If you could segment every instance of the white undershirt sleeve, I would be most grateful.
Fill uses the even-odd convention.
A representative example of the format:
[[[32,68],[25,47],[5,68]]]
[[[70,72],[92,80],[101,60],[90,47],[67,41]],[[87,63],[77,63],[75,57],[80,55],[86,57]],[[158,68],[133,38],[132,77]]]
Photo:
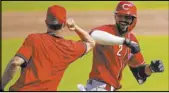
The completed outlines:
[[[125,38],[113,35],[107,32],[106,32],[99,30],[95,30],[91,33],[91,37],[96,41],[96,43],[104,45],[122,45],[124,43],[125,39]]]

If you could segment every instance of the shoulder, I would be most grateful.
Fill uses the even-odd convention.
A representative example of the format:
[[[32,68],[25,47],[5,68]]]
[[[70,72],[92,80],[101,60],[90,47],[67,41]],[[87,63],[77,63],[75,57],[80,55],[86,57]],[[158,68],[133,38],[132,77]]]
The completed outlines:
[[[47,35],[44,33],[31,33],[33,34],[29,34],[27,37],[27,38],[31,38],[32,39],[36,38],[40,36]]]
[[[111,24],[106,24],[108,25],[103,25],[95,28],[91,30],[91,32],[90,33],[97,30],[107,32],[113,34],[115,33],[115,25]]]
[[[63,47],[64,45],[64,49],[65,48],[69,50],[73,50],[71,51],[78,50],[84,48],[85,50],[86,44],[86,43],[80,40],[76,41],[72,40],[67,40],[63,39],[61,40],[63,41],[59,42],[59,46]]]
[[[99,26],[97,27],[92,29],[92,31],[95,30],[105,30],[110,29],[114,26],[112,25],[111,25],[107,24],[109,25],[105,25]]]
[[[127,37],[131,40],[138,42],[138,41],[134,32],[129,32],[127,35]]]
[[[136,38],[135,33],[133,32],[129,32],[127,37],[132,38]]]
[[[27,38],[32,38],[36,36],[38,34],[35,33],[27,35]]]
[[[40,41],[42,39],[40,39],[43,34],[44,33],[32,33],[34,34],[30,34],[26,36],[25,41],[28,42],[32,43],[32,44],[36,42],[36,43]]]

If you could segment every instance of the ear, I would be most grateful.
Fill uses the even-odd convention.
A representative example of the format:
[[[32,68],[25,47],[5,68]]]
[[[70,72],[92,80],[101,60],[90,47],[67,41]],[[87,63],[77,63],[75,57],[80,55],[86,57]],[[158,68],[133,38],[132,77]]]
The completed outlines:
[[[118,15],[114,14],[114,19],[116,23],[117,21],[117,16]]]
[[[137,18],[134,18],[133,22],[132,23],[128,28],[128,31],[132,31],[130,30],[134,29],[134,27],[135,27],[137,22]]]
[[[129,24],[132,25],[132,24],[135,20],[135,17],[132,17],[132,22]]]
[[[116,15],[117,16],[115,12],[114,14],[114,19],[116,19]]]
[[[64,30],[65,24],[63,22],[61,29],[62,30]]]

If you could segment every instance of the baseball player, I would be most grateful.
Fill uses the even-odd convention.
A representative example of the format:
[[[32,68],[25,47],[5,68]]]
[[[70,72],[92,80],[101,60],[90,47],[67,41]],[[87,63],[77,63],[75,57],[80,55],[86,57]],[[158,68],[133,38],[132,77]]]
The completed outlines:
[[[128,65],[131,71],[138,82],[139,84],[143,84],[149,76],[153,73],[163,72],[164,68],[161,60],[155,60],[151,61],[151,64],[146,64],[140,50],[139,43],[136,38],[132,31],[136,24],[137,20],[137,12],[136,7],[133,3],[126,1],[121,1],[117,6],[115,13],[114,12],[115,16],[116,24],[111,25],[105,25],[98,27],[95,28],[89,33],[96,42],[96,45],[93,50],[93,62],[92,69],[90,73],[89,78],[85,87],[81,84],[78,85],[78,89],[81,91],[114,91],[121,88],[120,80],[122,79],[122,73],[124,68]]]
[[[15,84],[10,87],[9,91],[56,91],[59,83],[63,76],[64,72],[69,65],[77,59],[81,57],[88,52],[95,46],[95,42],[88,32],[87,32],[82,29],[77,25],[75,23],[72,19],[68,19],[66,22],[66,12],[65,8],[57,5],[54,5],[49,7],[47,13],[45,23],[46,21],[47,29],[47,33],[42,33],[30,34],[25,40],[22,46],[21,46],[16,54],[9,63],[3,75],[1,89],[3,90],[4,88],[7,84],[13,77],[14,76],[17,69],[21,67],[21,71],[19,79],[17,80]],[[77,41],[67,40],[60,36],[60,35],[66,26],[66,24],[69,29],[69,30],[74,31],[78,34],[81,39],[81,40]]]

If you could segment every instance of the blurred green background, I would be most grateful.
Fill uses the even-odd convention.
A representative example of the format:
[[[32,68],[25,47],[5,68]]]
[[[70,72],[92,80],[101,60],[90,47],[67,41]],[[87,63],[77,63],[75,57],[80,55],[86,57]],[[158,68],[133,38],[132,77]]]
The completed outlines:
[[[123,73],[123,78],[121,82],[123,86],[119,91],[169,91],[168,86],[168,36],[138,36],[142,50],[142,52],[144,56],[147,63],[150,63],[150,60],[155,59],[162,59],[164,63],[165,69],[164,73],[153,74],[152,76],[148,78],[144,85],[139,85],[133,76],[128,67],[126,67]],[[2,12],[23,12],[42,11],[46,11],[46,7],[47,7],[51,5],[56,4],[64,6],[69,11],[77,11],[108,10],[114,10],[115,7],[117,3],[117,1],[96,1],[98,2],[92,1],[2,1]],[[72,63],[66,71],[63,78],[60,83],[59,87],[59,91],[77,91],[77,84],[81,83],[85,85],[88,78],[89,73],[91,69],[92,61],[92,52],[90,52],[90,53],[79,59],[76,62]],[[2,72],[3,72],[7,64],[14,55],[21,45],[24,39],[25,38],[13,38],[11,39],[2,39]],[[135,4],[139,10],[168,10],[168,1],[153,1],[155,2],[149,1],[144,2],[142,1],[134,1]],[[19,75],[19,70],[17,74],[14,78],[6,87],[5,90],[9,90],[7,89],[18,79]],[[79,38],[75,36],[68,36],[67,39],[78,40]]]
[[[47,9],[45,8],[51,5],[56,4],[63,6],[69,11],[74,10],[72,11],[79,10],[87,10],[85,11],[92,10],[114,10],[118,1],[87,1],[2,1],[2,11],[12,11],[14,12],[19,11],[28,12],[37,11],[43,11]],[[168,10],[168,1],[137,1],[133,1],[133,2],[137,7],[140,10],[146,10],[150,9],[157,10]]]

